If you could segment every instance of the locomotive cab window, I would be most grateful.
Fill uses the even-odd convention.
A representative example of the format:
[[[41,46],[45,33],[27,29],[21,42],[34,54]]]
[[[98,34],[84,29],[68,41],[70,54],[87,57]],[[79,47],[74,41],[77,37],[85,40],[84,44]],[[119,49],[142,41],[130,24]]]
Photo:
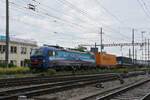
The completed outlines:
[[[36,56],[42,56],[43,52],[43,49],[41,48],[39,49],[32,49],[31,52],[31,57]]]

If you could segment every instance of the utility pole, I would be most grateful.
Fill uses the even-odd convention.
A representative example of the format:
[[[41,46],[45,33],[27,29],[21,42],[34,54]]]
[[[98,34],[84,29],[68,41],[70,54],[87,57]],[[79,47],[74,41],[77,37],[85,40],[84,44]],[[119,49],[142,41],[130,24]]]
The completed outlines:
[[[135,60],[137,60],[137,49],[135,49]]]
[[[147,59],[147,52],[146,49],[147,51],[146,45],[147,47],[146,37],[145,40],[145,62]]]
[[[134,29],[132,29],[132,39],[133,51],[133,65],[134,63]]]
[[[142,47],[141,45],[142,49],[142,61],[143,59],[143,44],[144,46],[143,41],[143,34],[146,32],[144,31],[140,32],[142,33]]]
[[[96,53],[96,41],[95,44],[95,48],[94,52]]]
[[[123,56],[123,50],[122,52],[123,46],[121,46],[121,56]]]
[[[101,52],[102,53],[103,46],[102,43],[103,36],[102,38],[103,31],[101,26],[101,30],[100,28],[101,32],[100,30],[100,36],[101,44],[100,42],[101,46],[100,44]]]
[[[148,68],[149,66],[149,38],[148,40]]]
[[[131,58],[131,49],[129,47],[129,58]]]
[[[6,0],[6,40],[5,53],[5,65],[8,69],[9,57],[9,2],[10,1]]]

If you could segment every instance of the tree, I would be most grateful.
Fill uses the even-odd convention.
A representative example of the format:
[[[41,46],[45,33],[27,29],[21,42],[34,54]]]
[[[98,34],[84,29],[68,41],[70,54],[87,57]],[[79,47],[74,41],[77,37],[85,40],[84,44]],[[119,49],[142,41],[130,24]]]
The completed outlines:
[[[78,50],[82,52],[86,51],[87,49],[87,48],[80,45],[77,47],[77,51]]]
[[[29,66],[30,64],[30,59],[24,59],[24,63]]]

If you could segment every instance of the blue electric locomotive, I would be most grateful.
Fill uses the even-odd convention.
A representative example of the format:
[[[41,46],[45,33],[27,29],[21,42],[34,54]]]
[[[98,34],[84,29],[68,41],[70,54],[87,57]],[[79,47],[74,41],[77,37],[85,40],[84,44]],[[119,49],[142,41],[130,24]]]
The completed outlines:
[[[32,49],[30,57],[31,64],[30,68],[33,69],[40,69],[44,70],[49,68],[64,69],[71,69],[73,67],[74,69],[74,67],[82,69],[83,67],[83,69],[91,67],[96,67],[96,61],[93,53],[89,53],[76,51],[70,50],[58,49],[60,48],[53,47],[43,46],[45,47],[41,47]]]

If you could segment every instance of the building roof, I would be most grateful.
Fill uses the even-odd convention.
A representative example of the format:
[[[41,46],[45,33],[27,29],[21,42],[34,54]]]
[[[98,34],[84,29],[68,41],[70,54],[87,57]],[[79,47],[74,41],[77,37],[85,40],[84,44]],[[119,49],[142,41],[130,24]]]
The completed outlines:
[[[9,40],[11,43],[15,43],[18,44],[16,43],[26,45],[37,46],[37,42],[35,41],[23,39],[18,38],[14,38],[10,37]],[[1,42],[5,42],[6,38],[6,36],[4,36],[0,35],[0,40]]]

